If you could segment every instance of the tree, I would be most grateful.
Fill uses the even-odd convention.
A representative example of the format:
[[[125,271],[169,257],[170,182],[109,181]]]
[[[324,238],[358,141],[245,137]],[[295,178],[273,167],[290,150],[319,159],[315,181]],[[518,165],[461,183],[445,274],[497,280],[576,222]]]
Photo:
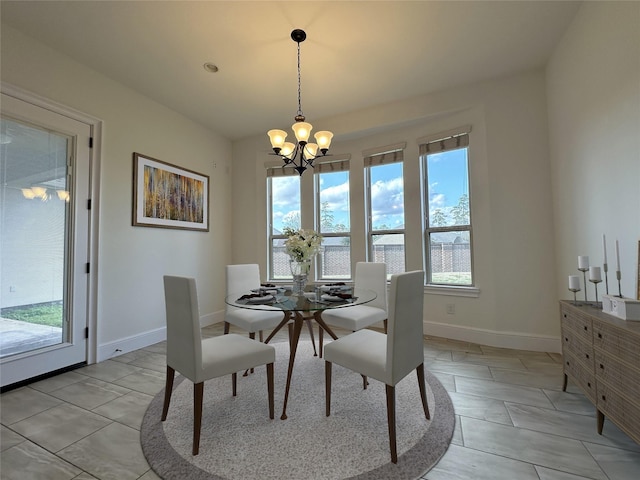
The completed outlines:
[[[321,214],[321,231],[326,232],[330,232],[334,231],[333,220],[334,222],[334,216],[332,210],[330,210],[328,202],[322,202],[320,216]]]
[[[437,208],[430,214],[430,226],[437,227],[442,227],[447,225],[447,221],[446,216],[444,212],[441,208]]]
[[[463,194],[459,199],[458,203],[451,211],[454,221],[456,225],[466,225],[470,223],[469,208],[469,199],[467,194]]]
[[[283,218],[283,230],[289,228],[293,230],[297,230],[301,228],[300,211],[291,211],[286,214]]]

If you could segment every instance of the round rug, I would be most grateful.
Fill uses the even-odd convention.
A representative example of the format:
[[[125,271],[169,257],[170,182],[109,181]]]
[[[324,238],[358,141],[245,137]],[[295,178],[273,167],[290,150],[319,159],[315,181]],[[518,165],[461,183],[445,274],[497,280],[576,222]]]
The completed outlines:
[[[193,383],[180,376],[176,376],[167,421],[161,422],[164,389],[155,396],[145,413],[141,429],[141,444],[148,462],[155,472],[165,480],[186,478],[201,480],[292,479],[417,479],[433,467],[448,448],[453,434],[455,420],[454,411],[450,398],[443,386],[430,372],[424,371],[431,419],[426,421],[422,408],[416,374],[410,374],[396,386],[396,419],[398,464],[390,463],[385,388],[381,382],[370,379],[367,390],[362,389],[362,376],[334,364],[332,378],[331,416],[325,416],[324,360],[314,356],[311,343],[303,340],[298,347],[287,407],[288,420],[280,420],[284,395],[289,353],[289,342],[276,342],[275,387],[275,419],[269,420],[265,366],[257,367],[254,373],[245,377],[238,375],[237,397],[231,396],[231,376],[209,380],[205,384],[202,426],[199,456],[191,455],[193,430]]]

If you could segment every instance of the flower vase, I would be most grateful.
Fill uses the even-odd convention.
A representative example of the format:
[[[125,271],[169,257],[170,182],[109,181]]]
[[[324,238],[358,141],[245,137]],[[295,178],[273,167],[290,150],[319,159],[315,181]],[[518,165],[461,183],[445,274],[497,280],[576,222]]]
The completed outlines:
[[[290,260],[290,267],[293,278],[293,284],[292,291],[294,295],[302,295],[304,292],[311,266],[311,260],[300,261]]]

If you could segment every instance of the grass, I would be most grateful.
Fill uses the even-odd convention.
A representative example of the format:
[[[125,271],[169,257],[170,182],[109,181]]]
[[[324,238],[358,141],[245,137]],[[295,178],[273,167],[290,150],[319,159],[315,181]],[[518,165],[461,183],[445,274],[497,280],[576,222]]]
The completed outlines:
[[[433,283],[447,285],[471,285],[471,272],[444,272],[442,273],[432,273],[432,279]]]
[[[63,306],[61,301],[10,307],[0,309],[0,317],[10,319],[36,324],[57,327],[62,327],[63,315]]]

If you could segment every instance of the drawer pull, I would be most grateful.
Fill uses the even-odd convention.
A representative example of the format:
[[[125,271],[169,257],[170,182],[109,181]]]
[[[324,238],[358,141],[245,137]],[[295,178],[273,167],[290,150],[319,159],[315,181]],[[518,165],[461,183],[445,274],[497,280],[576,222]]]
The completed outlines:
[[[586,358],[589,359],[589,357],[590,359],[589,354],[585,354]]]
[[[600,333],[598,333],[598,338],[602,339],[602,334]]]
[[[566,313],[562,315],[564,316],[562,317],[567,318],[567,314]]]
[[[584,326],[584,330],[587,331],[588,331],[588,327],[586,326]]]
[[[568,361],[566,361],[566,365],[569,366],[570,366],[570,362]]]
[[[565,337],[565,342],[568,342],[568,337]]]
[[[589,388],[591,388],[591,384],[589,381],[587,384]]]
[[[600,364],[600,368],[603,369],[604,369],[604,365],[602,364]]]
[[[604,395],[602,395],[602,400],[605,401],[606,401],[606,396]]]

